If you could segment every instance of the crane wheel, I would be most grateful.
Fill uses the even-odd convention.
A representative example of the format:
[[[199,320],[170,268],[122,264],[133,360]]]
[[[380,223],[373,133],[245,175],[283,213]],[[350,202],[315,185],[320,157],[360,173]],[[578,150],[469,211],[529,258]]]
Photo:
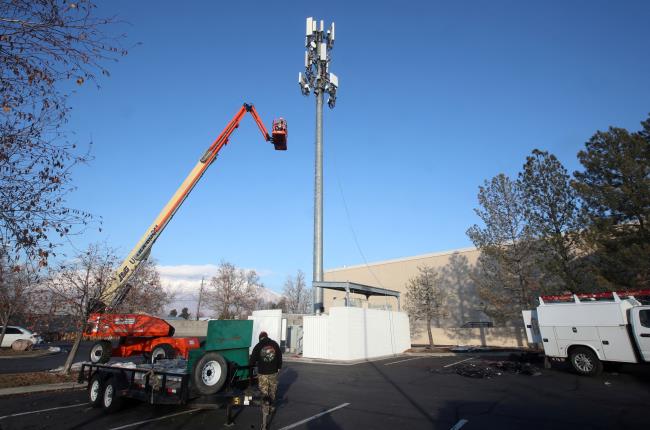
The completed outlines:
[[[192,371],[192,382],[197,391],[202,395],[209,395],[214,394],[221,390],[226,382],[228,371],[228,366],[226,360],[217,352],[211,351],[203,354],[196,362]]]
[[[90,351],[89,357],[89,361],[94,364],[102,364],[108,362],[111,356],[111,351],[112,347],[110,341],[102,340],[94,343]]]
[[[151,363],[155,363],[158,359],[172,359],[176,357],[176,351],[170,344],[162,343],[155,346],[151,353]]]

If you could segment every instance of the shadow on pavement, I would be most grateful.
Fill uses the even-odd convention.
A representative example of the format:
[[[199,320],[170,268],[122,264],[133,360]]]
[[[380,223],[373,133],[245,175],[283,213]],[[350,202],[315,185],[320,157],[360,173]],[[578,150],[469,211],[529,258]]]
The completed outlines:
[[[313,430],[329,430],[331,429],[336,430],[341,428],[332,418],[331,414],[328,413],[312,421],[306,423],[306,428]]]
[[[436,424],[434,420],[429,414],[420,404],[401,388],[389,377],[373,362],[369,362],[370,366],[375,369],[377,373],[397,391],[407,402],[411,404],[416,411],[426,420],[430,422],[432,425]]]
[[[289,399],[287,393],[291,385],[297,380],[298,374],[295,370],[289,367],[285,367],[281,372],[279,376],[278,390],[276,400],[276,409],[281,407],[284,405],[289,403]]]

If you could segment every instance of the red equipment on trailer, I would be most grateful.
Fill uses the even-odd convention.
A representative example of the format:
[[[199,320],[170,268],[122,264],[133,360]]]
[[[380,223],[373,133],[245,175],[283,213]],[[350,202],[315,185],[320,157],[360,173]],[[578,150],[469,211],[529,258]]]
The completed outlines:
[[[174,328],[164,320],[145,314],[92,314],[89,320],[89,329],[87,333],[88,337],[103,339],[115,337],[119,337],[119,344],[114,348],[109,340],[101,340],[95,343],[90,352],[90,360],[94,363],[106,363],[111,356],[120,357],[129,357],[139,355],[144,355],[153,361],[163,358],[174,358],[179,355],[186,359],[190,350],[198,348],[200,344],[199,339],[195,337],[173,337]]]
[[[217,138],[204,153],[178,189],[120,266],[105,292],[101,303],[97,305],[98,312],[92,313],[89,318],[86,333],[91,338],[102,339],[119,337],[118,347],[113,348],[109,340],[99,340],[93,346],[90,353],[90,360],[94,363],[106,363],[111,356],[127,357],[142,354],[146,356],[150,354],[152,359],[163,358],[171,358],[179,355],[187,358],[189,350],[200,347],[198,338],[174,338],[174,328],[162,319],[144,314],[115,314],[110,312],[120,305],[131,287],[127,282],[149,255],[153,245],[166,226],[210,165],[214,162],[219,152],[228,142],[230,137],[246,113],[250,113],[266,141],[271,142],[276,150],[287,150],[287,122],[282,118],[273,121],[270,135],[253,105],[245,103]]]

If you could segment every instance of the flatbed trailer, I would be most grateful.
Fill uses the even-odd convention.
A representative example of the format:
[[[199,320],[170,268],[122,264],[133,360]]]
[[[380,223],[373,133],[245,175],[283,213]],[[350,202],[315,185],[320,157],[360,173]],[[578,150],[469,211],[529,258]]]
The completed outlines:
[[[78,383],[87,382],[89,401],[93,407],[100,407],[107,413],[117,412],[122,406],[124,399],[135,399],[151,405],[183,405],[199,409],[225,409],[227,427],[233,424],[233,407],[261,405],[261,398],[252,385],[253,377],[239,380],[236,376],[240,370],[247,370],[250,375],[254,375],[254,369],[249,366],[240,366],[232,363],[227,382],[219,392],[211,395],[202,395],[193,389],[191,374],[187,372],[178,372],[154,369],[125,367],[120,364],[103,364],[83,363],[79,372]]]

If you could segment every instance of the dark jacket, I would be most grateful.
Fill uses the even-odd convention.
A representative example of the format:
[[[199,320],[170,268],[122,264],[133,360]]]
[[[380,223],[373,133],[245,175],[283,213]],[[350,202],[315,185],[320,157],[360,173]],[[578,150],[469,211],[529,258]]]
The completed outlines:
[[[258,369],[258,374],[262,374],[265,375],[277,373],[282,366],[282,353],[278,344],[270,338],[263,338],[254,348],[250,358],[250,365],[255,366],[257,363]]]

